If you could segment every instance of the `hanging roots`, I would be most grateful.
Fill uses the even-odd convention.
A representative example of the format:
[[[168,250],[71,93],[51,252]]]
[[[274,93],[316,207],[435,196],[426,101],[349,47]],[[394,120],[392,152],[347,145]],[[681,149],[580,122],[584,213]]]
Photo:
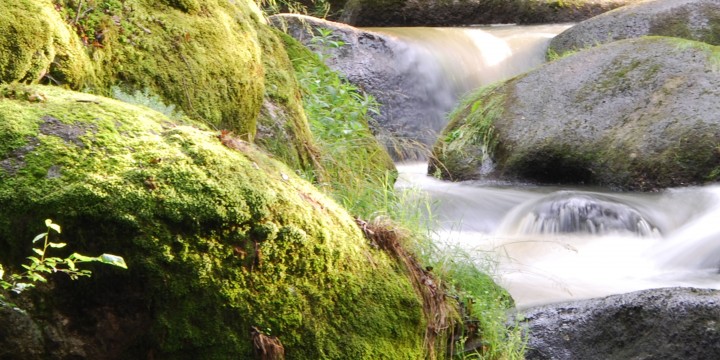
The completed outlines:
[[[285,360],[285,350],[279,339],[274,336],[268,336],[262,333],[260,330],[253,326],[250,331],[252,338],[255,358],[259,360]]]
[[[383,218],[377,218],[369,223],[357,218],[356,222],[362,230],[372,246],[383,250],[406,268],[411,278],[413,286],[423,300],[423,310],[427,323],[424,342],[427,353],[427,359],[436,359],[435,347],[436,341],[440,335],[448,329],[452,330],[454,320],[450,314],[451,308],[446,301],[445,292],[430,272],[431,269],[424,269],[418,262],[402,245],[403,239],[407,239],[410,235],[405,231],[397,227],[391,220]]]

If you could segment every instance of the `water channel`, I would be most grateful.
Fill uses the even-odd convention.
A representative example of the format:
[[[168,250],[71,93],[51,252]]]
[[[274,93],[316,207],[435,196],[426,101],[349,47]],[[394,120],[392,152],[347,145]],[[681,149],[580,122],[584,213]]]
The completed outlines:
[[[716,222],[720,217],[720,185],[669,189],[656,193],[620,193],[600,188],[573,188],[481,181],[454,183],[439,180],[427,175],[426,163],[398,164],[401,175],[397,187],[401,189],[412,189],[425,195],[432,207],[436,240],[439,244],[462,247],[473,254],[481,265],[489,269],[499,283],[510,292],[519,308],[562,301],[591,298],[651,288],[682,286],[720,289],[720,227]],[[417,47],[419,53],[432,59],[451,88],[465,92],[482,85],[520,74],[542,64],[547,44],[552,37],[571,25],[548,25],[527,27],[505,26],[444,29],[424,28],[386,28],[373,30],[399,37]]]

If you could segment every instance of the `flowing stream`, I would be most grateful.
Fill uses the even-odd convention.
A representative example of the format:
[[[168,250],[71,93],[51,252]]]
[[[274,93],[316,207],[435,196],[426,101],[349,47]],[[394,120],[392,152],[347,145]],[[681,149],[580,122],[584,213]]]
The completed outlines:
[[[720,220],[720,185],[671,189],[658,193],[618,193],[598,188],[564,188],[527,184],[487,182],[480,181],[459,183],[441,181],[426,175],[427,166],[423,163],[398,164],[401,175],[396,187],[403,189],[414,189],[427,196],[433,209],[434,229],[439,244],[458,245],[471,252],[483,266],[489,266],[497,281],[510,292],[519,308],[561,301],[583,299],[658,287],[685,286],[720,289],[720,226],[714,222]],[[466,91],[475,87],[519,74],[541,64],[548,40],[569,25],[554,25],[555,27],[509,27],[441,29],[417,28],[373,29],[407,39],[442,64],[441,75]]]

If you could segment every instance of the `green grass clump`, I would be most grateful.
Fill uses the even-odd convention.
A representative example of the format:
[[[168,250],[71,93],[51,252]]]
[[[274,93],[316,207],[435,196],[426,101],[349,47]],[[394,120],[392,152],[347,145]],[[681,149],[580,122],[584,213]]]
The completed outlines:
[[[466,97],[454,111],[448,116],[450,121],[440,136],[433,149],[433,156],[430,163],[430,173],[442,178],[457,180],[464,180],[473,178],[483,162],[488,160],[493,155],[497,142],[494,134],[495,130],[494,121],[501,116],[505,110],[505,96],[496,90],[500,84],[484,86]]]
[[[385,150],[374,137],[368,126],[369,113],[377,111],[377,104],[373,98],[363,92],[323,64],[320,58],[285,34],[283,38],[294,66],[299,83],[303,93],[303,103],[314,139],[321,155],[320,160],[323,172],[316,172],[306,175],[319,182],[320,187],[329,193],[354,215],[366,218],[382,207],[385,196],[392,188],[396,174],[393,162]]]

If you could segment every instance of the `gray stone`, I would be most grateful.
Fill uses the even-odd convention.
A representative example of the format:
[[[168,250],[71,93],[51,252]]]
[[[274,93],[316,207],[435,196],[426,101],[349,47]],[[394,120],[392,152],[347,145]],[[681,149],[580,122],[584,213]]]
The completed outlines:
[[[525,310],[515,319],[529,334],[526,357],[529,360],[541,359],[574,360],[678,359],[720,359],[720,291],[688,288],[666,288],[642,291],[596,299],[541,306]]]
[[[471,179],[479,176],[484,156],[491,159],[494,167],[489,176],[507,179],[520,179],[546,183],[594,184],[626,189],[652,190],[659,188],[702,183],[716,179],[720,173],[720,101],[720,71],[717,60],[720,49],[703,43],[673,38],[651,37],[619,41],[584,51],[548,64],[536,70],[491,88],[485,88],[458,109],[435,148],[435,160],[429,169],[451,179]],[[483,157],[476,155],[482,149]]]
[[[720,46],[720,2],[713,0],[653,0],[625,6],[594,17],[577,24],[554,38],[550,43],[549,52],[560,54],[623,39],[640,37],[648,35],[669,36],[701,41]]]

